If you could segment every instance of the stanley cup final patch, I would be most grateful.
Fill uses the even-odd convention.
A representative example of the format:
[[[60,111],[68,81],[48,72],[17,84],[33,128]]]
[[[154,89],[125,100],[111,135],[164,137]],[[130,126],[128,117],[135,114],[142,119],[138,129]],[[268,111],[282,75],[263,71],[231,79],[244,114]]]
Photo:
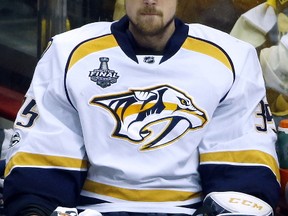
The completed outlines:
[[[89,76],[91,80],[101,87],[104,88],[108,87],[117,82],[118,78],[119,78],[118,73],[113,70],[110,70],[108,66],[109,58],[107,57],[101,57],[99,59],[100,61],[100,65],[98,69],[93,69],[95,70],[90,71]]]

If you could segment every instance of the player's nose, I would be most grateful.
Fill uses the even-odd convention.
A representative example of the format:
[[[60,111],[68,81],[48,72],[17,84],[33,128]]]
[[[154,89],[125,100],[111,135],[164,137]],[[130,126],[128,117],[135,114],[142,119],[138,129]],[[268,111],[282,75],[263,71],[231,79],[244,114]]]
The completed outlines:
[[[157,3],[157,0],[143,0],[144,4],[151,5],[152,5]]]

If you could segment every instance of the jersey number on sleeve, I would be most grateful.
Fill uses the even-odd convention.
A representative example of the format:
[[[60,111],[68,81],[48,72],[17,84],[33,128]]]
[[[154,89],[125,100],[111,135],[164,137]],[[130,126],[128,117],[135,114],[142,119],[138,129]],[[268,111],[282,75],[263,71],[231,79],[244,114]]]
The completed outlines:
[[[261,125],[257,125],[256,128],[259,132],[266,132],[267,130],[267,126],[268,122],[269,124],[273,123],[273,119],[268,103],[266,103],[263,101],[262,100],[259,104],[260,109],[256,114],[257,117],[262,119],[262,123]]]
[[[28,121],[26,124],[25,124],[21,122],[16,122],[17,127],[18,126],[25,127],[31,127],[34,123],[38,116],[38,114],[35,110],[36,106],[36,101],[33,99],[31,99],[28,103],[27,98],[25,98],[25,100],[23,104],[23,106],[25,106],[21,114],[21,116],[29,120]],[[28,105],[25,105],[26,104]]]

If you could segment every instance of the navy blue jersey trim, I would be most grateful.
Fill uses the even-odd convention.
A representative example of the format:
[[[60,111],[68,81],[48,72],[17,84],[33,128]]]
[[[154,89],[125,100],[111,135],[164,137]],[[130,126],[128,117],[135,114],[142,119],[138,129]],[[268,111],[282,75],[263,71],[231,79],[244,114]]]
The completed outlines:
[[[202,183],[203,195],[205,196],[212,192],[217,192],[232,191],[246,193],[258,197],[266,202],[274,208],[275,208],[277,204],[280,191],[280,186],[274,174],[268,167],[260,166],[247,166],[220,164],[201,164],[199,168],[199,172],[201,177]]]
[[[130,34],[128,30],[129,20],[127,16],[125,16],[117,22],[113,23],[111,26],[111,31],[112,33],[115,37],[120,47],[127,56],[134,61],[138,63],[138,59],[137,59],[136,55],[140,53],[140,54],[146,50],[141,50],[141,47],[137,46],[137,44],[131,33]],[[160,63],[164,62],[173,56],[181,47],[188,35],[188,33],[189,27],[183,23],[183,22],[176,18],[175,19],[175,25],[176,29],[174,33],[168,42],[164,50],[163,55],[163,56]],[[149,54],[151,55],[156,54],[152,52]],[[157,56],[160,53],[156,53]]]
[[[138,63],[138,59],[137,58],[134,50],[130,39],[129,38],[127,33],[129,22],[128,18],[129,17],[125,16],[122,18],[117,22],[116,22],[111,25],[111,31],[120,47],[127,56],[131,59],[137,63]]]
[[[6,187],[4,187],[3,193],[5,204],[18,209],[18,206],[14,203],[24,203],[33,205],[33,204],[45,207],[52,209],[56,206],[76,206],[78,201],[79,195],[84,183],[84,181],[86,178],[86,171],[78,171],[55,169],[49,169],[33,168],[29,167],[25,168],[23,167],[19,168],[15,167],[12,171],[13,173],[13,177],[7,176],[5,181],[9,182]],[[23,196],[23,201],[20,196],[21,193],[28,193],[31,198],[27,199],[28,195]],[[34,176],[37,176],[36,181]],[[19,206],[19,211],[22,207]]]

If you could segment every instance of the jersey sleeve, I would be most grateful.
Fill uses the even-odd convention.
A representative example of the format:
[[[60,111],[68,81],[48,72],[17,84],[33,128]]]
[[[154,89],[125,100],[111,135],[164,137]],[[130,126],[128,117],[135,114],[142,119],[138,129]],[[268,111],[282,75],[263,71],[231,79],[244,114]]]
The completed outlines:
[[[278,161],[275,149],[275,144],[276,138],[275,127],[269,107],[266,100],[264,83],[260,66],[256,51],[251,46],[250,51],[243,55],[238,55],[238,58],[231,57],[233,63],[235,67],[235,81],[228,94],[215,111],[204,137],[199,148],[200,154],[200,165],[199,170],[201,177],[204,194],[206,195],[211,192],[236,191],[253,195],[265,201],[275,208],[279,195],[279,172]]]
[[[5,204],[11,215],[17,215],[18,211],[29,206],[34,206],[47,209],[52,212],[58,205],[67,206],[75,206],[76,200],[83,183],[87,169],[87,161],[81,131],[79,128],[80,122],[76,114],[78,112],[69,103],[66,94],[64,85],[65,73],[65,62],[68,55],[61,50],[57,50],[57,43],[53,42],[50,47],[43,56],[36,67],[32,82],[26,94],[24,103],[19,111],[14,125],[15,131],[7,155],[5,175],[5,185],[4,194]]]

